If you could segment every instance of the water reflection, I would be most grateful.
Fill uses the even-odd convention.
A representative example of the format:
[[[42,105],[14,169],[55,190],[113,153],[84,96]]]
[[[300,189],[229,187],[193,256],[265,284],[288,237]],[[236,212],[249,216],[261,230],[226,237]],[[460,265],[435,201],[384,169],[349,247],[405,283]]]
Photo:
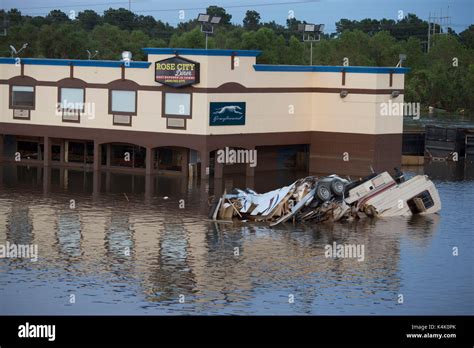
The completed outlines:
[[[89,295],[95,305],[86,309],[92,313],[109,313],[108,300],[128,289],[127,301],[133,306],[113,302],[120,313],[178,313],[201,314],[263,314],[373,313],[389,313],[397,310],[396,297],[404,286],[403,250],[410,247],[429,249],[437,233],[440,216],[400,218],[381,220],[365,219],[350,223],[310,225],[284,225],[272,228],[265,224],[215,223],[207,219],[207,197],[231,186],[243,187],[250,183],[258,191],[266,191],[287,183],[301,174],[291,173],[256,178],[250,182],[245,177],[235,176],[208,183],[181,177],[149,176],[108,172],[92,173],[64,169],[5,166],[1,170],[3,179],[0,188],[0,241],[39,245],[39,261],[24,276],[24,282],[35,283],[36,267],[49,270],[44,276],[58,288],[62,288],[62,272],[69,282],[101,289],[100,294]],[[341,244],[361,244],[365,246],[365,258],[362,263],[356,259],[333,259],[324,257],[324,246],[334,242]],[[52,302],[49,313],[76,313],[79,309]],[[18,290],[13,278],[7,276],[0,285],[0,293]],[[14,271],[21,263],[0,259],[3,270]],[[288,305],[288,294],[293,294],[297,300],[292,307]],[[185,304],[179,302],[180,294],[185,296]],[[70,199],[75,200],[75,209],[70,207]],[[185,209],[180,208],[180,199],[185,201]],[[16,312],[12,307],[6,311]]]

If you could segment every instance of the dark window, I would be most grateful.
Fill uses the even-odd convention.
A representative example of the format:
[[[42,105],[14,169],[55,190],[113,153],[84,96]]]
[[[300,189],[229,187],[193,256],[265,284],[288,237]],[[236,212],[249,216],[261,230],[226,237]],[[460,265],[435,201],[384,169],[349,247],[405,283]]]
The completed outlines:
[[[17,144],[17,151],[19,152],[22,159],[40,159],[40,157],[38,151],[39,150],[38,146],[38,142],[24,141],[18,141]]]
[[[434,202],[428,190],[426,190],[409,200],[407,202],[409,208],[413,214],[417,214],[422,212],[434,206]]]
[[[12,86],[11,102],[12,108],[34,108],[35,104],[35,95],[33,86]]]

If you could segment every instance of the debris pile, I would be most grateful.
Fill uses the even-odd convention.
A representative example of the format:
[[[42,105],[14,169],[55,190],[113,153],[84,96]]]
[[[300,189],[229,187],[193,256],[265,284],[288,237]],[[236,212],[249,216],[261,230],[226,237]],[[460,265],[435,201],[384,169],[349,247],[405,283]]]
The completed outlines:
[[[441,207],[437,190],[428,178],[420,175],[406,181],[402,173],[396,170],[395,179],[386,172],[379,174],[372,174],[356,181],[351,181],[335,175],[319,178],[315,176],[310,176],[298,180],[288,186],[261,194],[249,189],[234,189],[232,193],[226,193],[212,203],[209,216],[212,220],[230,220],[234,218],[244,221],[267,221],[272,226],[289,221],[294,222],[307,222],[316,223],[326,221],[337,221],[358,218],[362,215],[371,216],[387,216],[431,213],[439,211]]]

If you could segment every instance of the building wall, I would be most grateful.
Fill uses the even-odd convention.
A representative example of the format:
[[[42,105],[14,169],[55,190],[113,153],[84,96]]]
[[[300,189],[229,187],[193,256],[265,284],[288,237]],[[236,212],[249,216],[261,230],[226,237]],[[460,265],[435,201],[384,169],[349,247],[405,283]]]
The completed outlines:
[[[154,82],[154,62],[175,56],[170,54],[148,54],[149,67],[145,63],[123,69],[119,67],[74,66],[73,71],[74,78],[86,81],[86,103],[91,103],[95,109],[94,115],[82,115],[80,123],[63,122],[61,116],[56,114],[58,95],[57,81],[70,77],[71,70],[70,66],[52,65],[38,65],[26,62],[22,67],[0,61],[0,124],[4,128],[3,134],[32,135],[95,140],[102,143],[118,141],[129,142],[146,147],[167,146],[179,146],[191,148],[205,153],[224,146],[238,146],[248,148],[279,145],[310,144],[310,171],[325,172],[328,167],[333,171],[345,171],[351,165],[361,169],[373,164],[381,168],[397,165],[401,152],[400,142],[403,125],[403,116],[381,116],[381,103],[403,102],[404,73],[375,72],[368,67],[365,72],[297,71],[291,67],[277,71],[256,71],[256,57],[235,56],[233,70],[231,56],[185,55],[180,56],[200,63],[200,83],[190,87],[175,89]],[[113,116],[108,113],[110,83],[121,79],[124,73],[124,78],[137,84],[137,115],[132,117],[132,126],[112,125]],[[13,112],[9,107],[9,79],[22,74],[36,80],[36,107],[31,112],[31,120],[13,119]],[[166,119],[162,114],[162,100],[166,92],[192,93],[192,117],[186,121],[186,129],[167,129]],[[240,126],[209,126],[209,102],[246,102],[246,123]],[[342,152],[351,151],[352,163],[341,162]],[[402,93],[395,100],[390,95],[394,89]],[[343,99],[340,95],[341,90],[348,90],[348,95]]]
[[[371,134],[388,134],[402,132],[402,118],[379,119],[379,103],[391,100],[389,95],[371,94],[370,90],[385,89],[403,89],[403,74],[393,74],[393,86],[389,87],[389,74],[357,73],[346,73],[345,86],[342,86],[341,73],[323,72],[267,72],[254,70],[255,57],[237,57],[238,63],[232,71],[230,57],[210,56],[187,56],[187,58],[201,63],[201,81],[193,88],[185,88],[180,91],[193,93],[193,116],[187,123],[187,130],[166,129],[166,119],[161,117],[162,86],[154,81],[153,63],[147,69],[135,68],[125,68],[125,78],[134,81],[146,89],[138,91],[138,115],[133,117],[132,127],[112,125],[112,116],[108,112],[108,90],[106,84],[121,78],[121,69],[105,67],[74,67],[74,77],[85,81],[92,86],[86,89],[86,102],[91,103],[95,106],[95,117],[83,117],[80,124],[64,124],[59,116],[55,114],[58,89],[50,84],[70,76],[69,66],[33,65],[25,64],[23,73],[39,81],[36,91],[36,109],[31,112],[31,121],[14,120],[8,105],[8,79],[20,75],[21,68],[11,64],[0,64],[1,69],[0,78],[4,81],[0,84],[1,104],[0,122],[5,122],[95,128],[102,128],[162,132],[182,134],[220,134],[313,131],[343,132]],[[209,126],[209,105],[210,101],[243,101],[247,103],[247,114],[245,126]],[[240,84],[243,88],[230,88],[228,93],[212,93],[202,89],[219,87],[230,82]],[[307,91],[312,88],[331,89],[356,89],[368,91],[350,93],[346,98],[340,98],[338,90],[321,92]],[[150,55],[148,61],[152,62],[171,57],[171,55]],[[279,89],[273,94],[273,88]]]

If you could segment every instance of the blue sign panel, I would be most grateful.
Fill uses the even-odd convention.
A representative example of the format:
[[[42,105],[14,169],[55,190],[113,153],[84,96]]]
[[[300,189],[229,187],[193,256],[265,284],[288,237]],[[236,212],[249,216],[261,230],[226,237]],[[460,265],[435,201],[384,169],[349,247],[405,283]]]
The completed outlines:
[[[246,109],[246,102],[210,102],[210,126],[218,126],[241,125],[245,125]]]

